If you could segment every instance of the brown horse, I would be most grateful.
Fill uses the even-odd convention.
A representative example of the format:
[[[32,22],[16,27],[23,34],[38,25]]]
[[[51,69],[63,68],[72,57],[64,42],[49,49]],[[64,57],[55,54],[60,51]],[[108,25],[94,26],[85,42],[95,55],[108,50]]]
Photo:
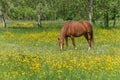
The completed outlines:
[[[63,49],[64,43],[64,38],[66,41],[66,48],[68,48],[68,37],[70,37],[72,41],[72,43],[75,49],[77,49],[75,44],[74,37],[79,37],[83,35],[84,35],[84,36],[88,42],[89,46],[89,50],[91,47],[91,42],[94,42],[93,33],[93,27],[91,23],[87,21],[76,22],[72,21],[68,21],[66,22],[65,22],[64,26],[62,28],[60,33],[60,37],[58,38],[60,49],[61,51]]]

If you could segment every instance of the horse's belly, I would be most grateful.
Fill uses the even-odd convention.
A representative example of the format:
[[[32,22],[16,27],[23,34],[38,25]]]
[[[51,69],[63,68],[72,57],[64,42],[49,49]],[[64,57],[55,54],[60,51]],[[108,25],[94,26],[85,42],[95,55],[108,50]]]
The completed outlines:
[[[73,34],[73,36],[78,37],[83,35],[85,33],[77,33]]]
[[[73,33],[68,33],[67,36],[68,37],[72,36],[77,37],[79,37],[85,34],[85,33],[80,32],[77,32]]]

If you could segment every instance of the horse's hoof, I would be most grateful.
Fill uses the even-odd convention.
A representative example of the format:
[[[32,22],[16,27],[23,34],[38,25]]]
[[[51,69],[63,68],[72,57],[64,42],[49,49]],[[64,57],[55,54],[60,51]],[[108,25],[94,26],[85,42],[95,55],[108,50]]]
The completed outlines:
[[[89,46],[88,50],[92,49],[90,48]]]

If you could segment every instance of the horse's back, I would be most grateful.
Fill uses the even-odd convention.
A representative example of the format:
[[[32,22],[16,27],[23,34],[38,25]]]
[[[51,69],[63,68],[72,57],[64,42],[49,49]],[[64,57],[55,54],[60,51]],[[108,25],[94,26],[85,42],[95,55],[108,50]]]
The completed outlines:
[[[63,27],[62,30],[62,34],[63,32],[67,35],[65,36],[71,36],[72,35],[76,36],[80,36],[86,33],[87,32],[91,32],[92,30],[92,24],[90,22],[86,21],[79,21],[81,22],[75,21],[69,21],[65,22]]]
[[[81,24],[85,27],[88,32],[94,31],[93,30],[93,26],[91,22],[87,21],[81,21],[80,24]]]
[[[66,31],[67,35],[67,36],[71,36],[72,35],[78,37],[76,36],[80,36],[85,33],[86,29],[83,27],[85,26],[76,21],[72,21],[68,24],[69,26]]]

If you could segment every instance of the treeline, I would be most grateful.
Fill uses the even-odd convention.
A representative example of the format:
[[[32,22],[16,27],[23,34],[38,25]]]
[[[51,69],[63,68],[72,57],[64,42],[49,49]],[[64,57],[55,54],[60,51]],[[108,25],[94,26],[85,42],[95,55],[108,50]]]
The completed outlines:
[[[113,20],[115,24],[116,18],[117,20],[120,16],[120,0],[0,0],[0,7],[2,11],[4,14],[5,18],[9,19],[18,20],[35,20],[37,19],[37,15],[40,15],[41,19],[44,20],[56,20],[60,19],[67,20],[90,20],[95,23],[96,21],[101,20],[103,21],[105,26],[109,26],[109,20]]]

